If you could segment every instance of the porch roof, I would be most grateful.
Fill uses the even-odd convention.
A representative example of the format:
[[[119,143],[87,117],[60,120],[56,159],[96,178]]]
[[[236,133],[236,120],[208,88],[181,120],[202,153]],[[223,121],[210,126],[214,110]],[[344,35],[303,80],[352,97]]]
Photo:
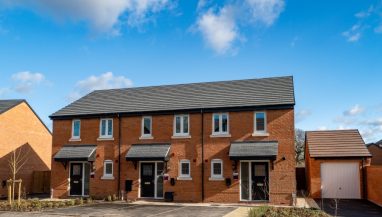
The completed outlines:
[[[62,161],[60,162],[67,161],[87,161],[91,162],[95,161],[96,151],[96,145],[65,145],[55,154],[54,159],[56,161]]]
[[[231,160],[257,160],[268,159],[272,160],[276,159],[278,151],[278,142],[276,141],[264,141],[258,142],[253,141],[255,142],[239,142],[231,143],[229,154]]]
[[[169,160],[170,144],[133,144],[126,154],[126,160],[132,161],[151,160],[160,160],[167,161]]]

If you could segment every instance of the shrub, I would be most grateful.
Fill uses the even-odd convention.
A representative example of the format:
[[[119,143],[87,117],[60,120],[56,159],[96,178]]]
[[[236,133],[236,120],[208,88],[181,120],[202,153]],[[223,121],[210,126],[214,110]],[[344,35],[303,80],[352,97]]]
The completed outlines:
[[[118,199],[118,198],[115,193],[114,195],[113,193],[112,197],[112,201],[117,201]]]
[[[262,207],[258,207],[250,209],[248,216],[251,217],[287,217],[293,216],[300,217],[329,217],[329,215],[319,210],[312,209],[296,208],[289,208],[273,207],[269,207],[266,206]]]
[[[93,201],[92,197],[88,197],[88,199],[87,197],[85,201],[88,205],[89,204],[93,203]]]
[[[105,201],[109,201],[108,202],[112,201],[112,197],[113,196],[109,195],[105,198]]]

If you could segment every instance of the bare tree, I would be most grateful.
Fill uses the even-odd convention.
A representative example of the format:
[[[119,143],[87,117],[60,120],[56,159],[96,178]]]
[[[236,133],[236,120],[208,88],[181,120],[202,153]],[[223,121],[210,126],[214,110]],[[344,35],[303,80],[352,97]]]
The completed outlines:
[[[11,177],[10,177],[12,181],[11,194],[12,201],[14,200],[15,194],[15,184],[18,177],[17,176],[20,171],[25,165],[27,162],[29,153],[29,149],[28,149],[25,151],[22,145],[21,147],[12,151],[10,157],[8,161],[8,164],[10,169]]]
[[[295,146],[296,162],[298,163],[303,161],[304,160],[305,146],[305,131],[296,128],[295,131]]]

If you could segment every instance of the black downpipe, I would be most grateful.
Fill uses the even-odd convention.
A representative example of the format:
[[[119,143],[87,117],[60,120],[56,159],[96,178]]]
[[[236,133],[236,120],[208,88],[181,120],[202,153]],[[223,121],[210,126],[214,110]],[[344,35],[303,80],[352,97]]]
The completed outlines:
[[[201,165],[202,177],[201,183],[202,193],[201,191],[202,198],[202,202],[204,202],[204,116],[203,109],[201,109],[201,141],[201,155],[202,155],[201,159],[202,161]]]
[[[121,171],[120,172],[121,166],[121,118],[119,113],[118,116],[118,129],[119,127],[118,134],[118,195],[120,200],[122,198],[121,191],[120,181]]]

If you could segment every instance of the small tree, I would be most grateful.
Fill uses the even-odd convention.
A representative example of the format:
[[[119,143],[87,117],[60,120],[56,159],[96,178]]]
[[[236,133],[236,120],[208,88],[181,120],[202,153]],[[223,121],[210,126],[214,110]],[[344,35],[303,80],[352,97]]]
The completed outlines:
[[[15,185],[17,176],[20,171],[24,166],[27,162],[28,159],[29,149],[26,151],[22,148],[24,147],[22,145],[21,147],[12,151],[9,159],[8,162],[10,170],[11,186],[11,204],[14,200],[15,196]],[[18,184],[21,185],[21,182]],[[19,188],[21,187],[20,185]],[[19,197],[21,196],[20,194]]]
[[[295,146],[296,162],[298,163],[303,161],[304,160],[305,148],[305,131],[304,131],[300,129],[295,129]]]

